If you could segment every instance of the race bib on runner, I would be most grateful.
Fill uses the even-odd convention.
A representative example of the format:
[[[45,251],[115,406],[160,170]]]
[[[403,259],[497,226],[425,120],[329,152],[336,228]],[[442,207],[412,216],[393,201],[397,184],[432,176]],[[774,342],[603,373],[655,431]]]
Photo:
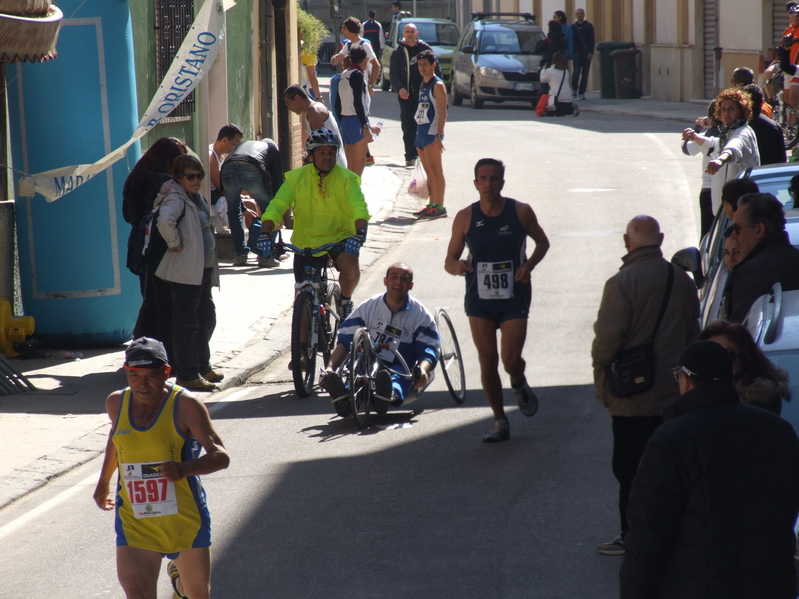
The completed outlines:
[[[402,329],[383,322],[379,321],[374,328],[375,333],[374,342],[380,344],[390,344],[394,342],[398,345],[402,337]],[[389,350],[381,350],[380,357],[384,360],[391,362],[394,360],[394,354]]]
[[[509,299],[513,297],[513,289],[514,279],[513,265],[511,261],[504,262],[477,262],[476,277],[478,289],[478,298],[488,300],[496,300]]]
[[[418,109],[415,118],[416,123],[420,125],[427,124],[430,122],[428,115],[428,111],[430,107],[430,104],[426,102],[423,102],[418,105]]]
[[[122,463],[123,481],[136,519],[149,518],[177,514],[178,510],[174,483],[167,481],[160,472],[160,463]]]

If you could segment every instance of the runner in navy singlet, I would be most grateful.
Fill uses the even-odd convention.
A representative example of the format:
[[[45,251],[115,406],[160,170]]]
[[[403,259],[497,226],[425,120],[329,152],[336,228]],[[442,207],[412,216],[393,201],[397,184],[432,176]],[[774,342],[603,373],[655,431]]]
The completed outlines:
[[[499,357],[496,334],[498,328],[501,332],[501,351],[502,361],[523,414],[530,417],[537,412],[538,400],[525,379],[525,362],[522,355],[526,334],[528,312],[531,299],[530,273],[548,252],[549,242],[530,205],[500,195],[504,184],[504,163],[494,159],[480,159],[475,166],[475,185],[481,200],[458,212],[455,219],[444,268],[451,274],[466,277],[465,309],[480,362],[482,386],[494,414],[494,419],[489,434],[482,438],[484,442],[504,441],[510,438],[508,421],[504,410],[501,379],[498,371]],[[535,249],[528,260],[526,251],[526,241],[528,236],[535,242]],[[467,244],[469,248],[469,259],[460,259]]]

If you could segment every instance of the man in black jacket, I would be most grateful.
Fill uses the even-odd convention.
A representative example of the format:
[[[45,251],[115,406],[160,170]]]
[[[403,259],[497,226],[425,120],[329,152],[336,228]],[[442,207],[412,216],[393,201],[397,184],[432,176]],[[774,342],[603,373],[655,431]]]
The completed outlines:
[[[773,120],[762,114],[763,96],[759,87],[754,84],[748,84],[741,89],[751,98],[752,116],[749,125],[755,133],[761,165],[783,163],[787,162],[785,144],[782,129]]]
[[[783,291],[799,290],[799,249],[792,246],[785,228],[786,221],[782,204],[771,193],[746,194],[740,198],[734,221],[732,238],[736,240],[741,248],[742,260],[734,268],[726,286],[723,310],[727,320],[739,323],[744,321],[752,305],[757,298],[768,293],[776,282],[781,283]]]
[[[415,114],[418,106],[419,87],[423,80],[417,66],[417,55],[424,50],[431,50],[430,46],[423,41],[418,39],[418,31],[415,25],[411,23],[406,23],[403,28],[403,39],[399,41],[391,56],[390,65],[390,80],[393,88],[397,91],[400,108],[401,125],[405,150],[406,166],[415,166],[418,154],[415,146],[416,128]],[[440,66],[436,64],[436,76],[442,77]]]
[[[585,19],[585,9],[579,8],[575,11],[576,21],[571,27],[574,48],[573,57],[572,92],[574,98],[579,92],[579,99],[584,101],[591,61],[595,47],[595,38],[593,25]]]
[[[645,450],[632,487],[627,514],[630,529],[625,539],[625,555],[620,572],[620,598],[625,599],[794,599],[796,595],[796,575],[793,562],[796,544],[793,528],[799,509],[799,440],[790,424],[767,410],[741,403],[732,379],[732,358],[726,349],[712,341],[697,341],[683,351],[677,371],[681,396],[663,411],[664,424],[656,430]]]
[[[242,214],[241,192],[246,191],[257,203],[261,211],[264,211],[283,183],[283,173],[281,155],[276,143],[267,137],[261,141],[242,141],[230,153],[221,168],[220,175],[228,206],[228,218],[235,255],[233,266],[246,266],[249,249],[244,242],[244,226]],[[273,267],[280,264],[275,258],[259,256],[258,261],[260,267]],[[256,240],[260,231],[250,231],[250,236]],[[253,221],[259,225],[257,218]]]

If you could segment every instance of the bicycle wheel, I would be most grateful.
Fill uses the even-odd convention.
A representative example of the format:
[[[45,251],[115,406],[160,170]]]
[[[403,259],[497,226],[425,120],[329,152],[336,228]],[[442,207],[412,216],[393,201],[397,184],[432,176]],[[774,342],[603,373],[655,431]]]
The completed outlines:
[[[365,428],[368,423],[371,405],[371,378],[373,366],[370,338],[366,329],[361,328],[356,331],[350,349],[350,361],[349,384],[352,412],[355,417],[358,428]]]
[[[306,291],[298,294],[294,303],[291,334],[291,349],[292,371],[294,386],[299,397],[306,397],[310,395],[314,384],[317,346],[312,343],[314,322],[314,295]]]
[[[456,334],[450,318],[443,308],[442,308],[437,310],[435,319],[440,338],[440,359],[439,366],[443,372],[444,378],[450,394],[456,403],[460,404],[465,401],[466,393],[464,369],[461,352]]]
[[[783,113],[780,125],[782,129],[786,150],[792,150],[799,142],[799,114],[795,108],[784,102],[780,109]]]
[[[325,331],[320,332],[320,342],[323,335],[325,339],[325,344],[322,351],[324,366],[328,366],[332,352],[336,345],[340,321],[329,313],[333,310],[338,317],[341,313],[341,293],[340,288],[337,283],[332,282],[328,284],[327,298],[328,302],[328,309],[326,315],[323,320]]]

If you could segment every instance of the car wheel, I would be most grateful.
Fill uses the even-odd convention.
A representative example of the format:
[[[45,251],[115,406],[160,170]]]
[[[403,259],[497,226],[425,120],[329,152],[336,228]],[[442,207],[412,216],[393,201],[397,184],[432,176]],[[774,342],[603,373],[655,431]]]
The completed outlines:
[[[465,97],[459,93],[456,86],[453,82],[452,86],[451,101],[453,106],[461,106]]]
[[[476,86],[474,79],[472,78],[470,88],[470,100],[472,109],[483,109],[483,100],[479,99],[477,95],[477,91]]]

